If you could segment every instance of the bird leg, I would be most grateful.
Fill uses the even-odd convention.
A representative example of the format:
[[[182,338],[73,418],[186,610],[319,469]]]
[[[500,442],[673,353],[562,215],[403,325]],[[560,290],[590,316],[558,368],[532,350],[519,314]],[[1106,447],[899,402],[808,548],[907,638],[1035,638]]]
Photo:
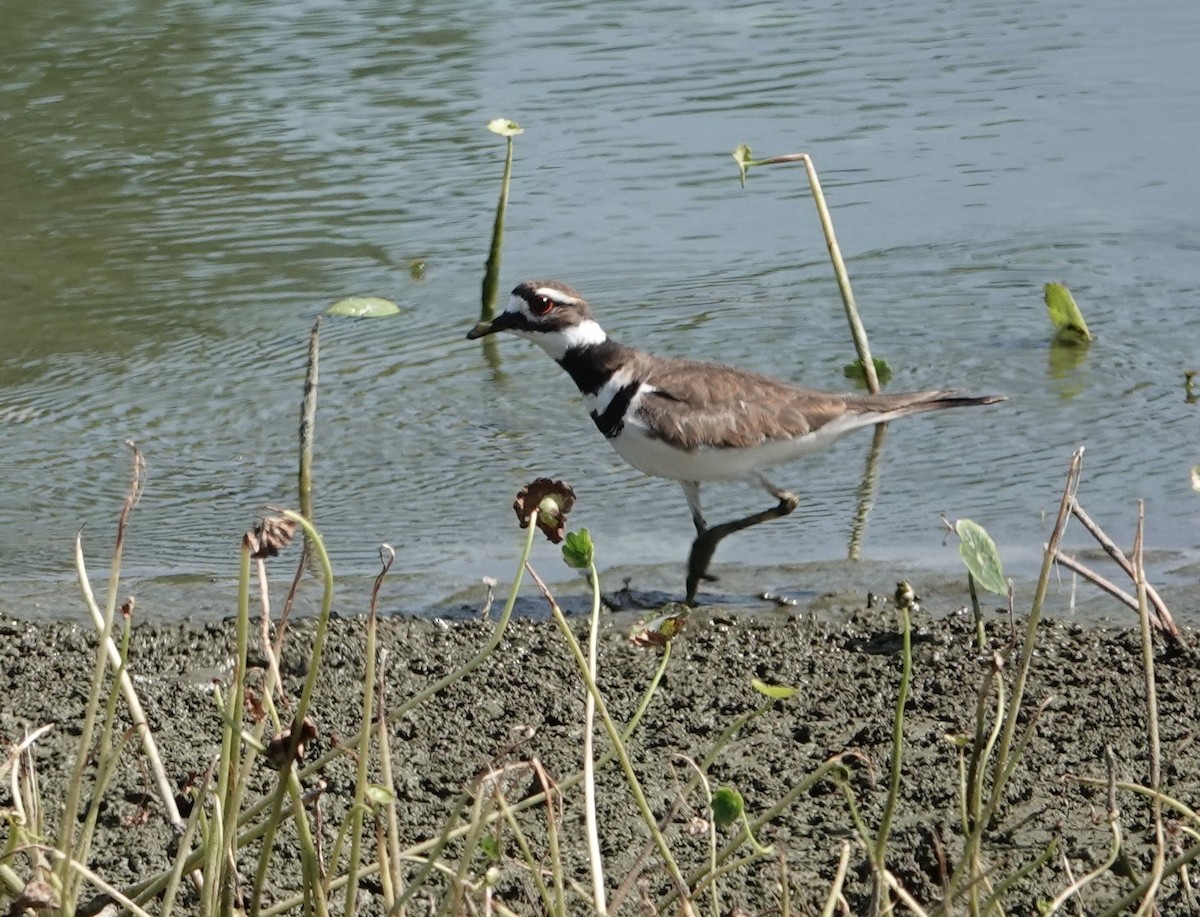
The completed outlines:
[[[697,530],[697,535],[689,554],[685,604],[693,605],[700,580],[714,579],[706,571],[720,541],[729,535],[771,519],[782,518],[797,509],[799,498],[790,492],[776,487],[760,475],[755,474],[756,481],[779,500],[776,506],[727,522],[710,527],[705,526],[699,512],[699,486],[694,484],[695,500],[694,504],[688,483],[683,486],[688,496]]]

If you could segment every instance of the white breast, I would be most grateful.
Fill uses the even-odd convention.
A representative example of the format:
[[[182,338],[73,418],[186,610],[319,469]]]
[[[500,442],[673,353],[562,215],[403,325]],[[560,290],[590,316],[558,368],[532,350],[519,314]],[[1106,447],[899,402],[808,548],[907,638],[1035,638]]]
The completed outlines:
[[[756,471],[818,451],[839,437],[863,424],[850,419],[846,423],[833,422],[808,435],[786,440],[776,440],[745,448],[720,448],[702,447],[691,453],[677,449],[649,435],[632,410],[620,434],[609,441],[617,453],[632,466],[646,474],[675,480],[702,482],[751,478]]]

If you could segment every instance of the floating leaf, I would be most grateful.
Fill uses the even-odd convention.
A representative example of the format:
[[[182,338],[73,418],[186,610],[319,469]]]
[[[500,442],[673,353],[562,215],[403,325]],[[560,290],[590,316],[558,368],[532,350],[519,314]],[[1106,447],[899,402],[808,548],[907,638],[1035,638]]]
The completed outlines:
[[[1007,595],[1008,587],[1002,572],[1001,562],[995,543],[983,527],[968,519],[961,519],[955,522],[954,528],[960,539],[960,553],[969,571],[979,586],[990,592],[1000,595]]]
[[[748,169],[752,161],[752,156],[750,147],[744,143],[738,145],[732,153],[732,155],[738,165],[740,182],[742,187],[745,187],[746,180]]]
[[[498,118],[489,122],[487,126],[488,130],[501,136],[510,137],[523,133],[523,129],[514,121],[502,118]]]
[[[1079,308],[1067,287],[1059,283],[1046,283],[1044,290],[1044,298],[1051,320],[1056,327],[1055,342],[1066,345],[1076,345],[1091,342],[1093,338]]]
[[[1192,488],[1198,493],[1200,493],[1200,463],[1191,469],[1190,475]]]
[[[783,685],[770,685],[757,678],[753,678],[750,683],[754,689],[768,698],[783,700],[792,697],[798,693],[798,689],[794,687]]]
[[[396,314],[401,310],[393,301],[377,297],[355,296],[342,299],[330,306],[326,315],[365,318],[383,317]]]
[[[408,267],[411,279],[418,281],[424,280],[426,275],[427,267],[426,260],[419,258],[410,260]]]
[[[845,377],[865,386],[866,382],[866,375],[864,366],[861,360],[857,360],[844,366],[844,373]],[[872,357],[877,379],[881,385],[885,385],[890,381],[892,374],[889,364],[884,360]]]
[[[740,793],[732,787],[721,787],[713,793],[711,807],[715,823],[722,827],[731,824],[739,818],[744,810],[744,801]]]
[[[592,564],[594,557],[594,546],[588,530],[584,528],[577,531],[567,533],[562,548],[563,557],[568,566],[577,569],[586,569]]]

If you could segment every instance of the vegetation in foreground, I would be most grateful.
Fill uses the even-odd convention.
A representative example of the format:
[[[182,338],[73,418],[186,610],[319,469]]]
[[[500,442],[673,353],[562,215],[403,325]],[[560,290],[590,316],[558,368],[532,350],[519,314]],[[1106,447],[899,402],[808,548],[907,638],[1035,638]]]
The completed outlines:
[[[951,837],[936,853],[941,873],[939,894],[905,873],[914,855],[911,832],[893,832],[907,767],[905,719],[912,676],[911,589],[896,590],[897,651],[889,768],[874,790],[870,762],[852,747],[795,776],[779,798],[742,800],[748,788],[714,785],[713,767],[755,720],[796,699],[794,687],[753,682],[761,702],[724,723],[705,754],[680,758],[676,796],[665,808],[641,786],[652,761],[638,759],[640,723],[651,703],[672,703],[662,684],[687,611],[672,608],[631,635],[658,662],[630,717],[619,723],[610,710],[596,654],[601,599],[593,546],[586,530],[566,531],[574,496],[564,483],[540,479],[522,491],[513,507],[526,534],[511,591],[486,641],[466,663],[401,700],[392,700],[376,639],[376,602],[392,557],[386,548],[367,617],[358,730],[307,761],[304,746],[319,744],[313,699],[329,625],[334,578],[318,531],[289,510],[264,520],[243,538],[232,676],[211,692],[222,722],[219,752],[181,797],[143,710],[127,662],[132,608],[117,608],[123,535],[142,480],[135,450],[135,481],[121,515],[107,600],[102,608],[92,595],[81,546],[76,545],[80,582],[99,634],[86,709],[65,799],[41,797],[34,761],[45,726],[11,741],[0,775],[11,789],[0,856],[0,899],[11,912],[92,913],[108,902],[134,913],[358,913],[360,889],[369,888],[371,909],[389,913],[680,913],[738,913],[747,876],[764,886],[754,898],[780,913],[1000,914],[1027,910],[1030,879],[1058,891],[1035,901],[1042,913],[1098,913],[1151,913],[1165,902],[1193,901],[1188,869],[1200,851],[1200,816],[1163,790],[1154,674],[1154,625],[1138,545],[1132,553],[1142,634],[1148,781],[1123,782],[1111,766],[1107,778],[1067,777],[1108,787],[1108,810],[1099,816],[1112,840],[1082,875],[1071,869],[1080,857],[1038,837],[1026,848],[1006,809],[1013,783],[1020,781],[1045,703],[1030,705],[1024,696],[1047,584],[1075,495],[1080,458],[1076,455],[1023,635],[976,634],[986,665],[976,695],[973,733],[947,736],[949,778],[958,786],[956,811],[928,813]],[[442,831],[416,844],[405,843],[395,790],[396,728],[414,709],[439,703],[451,687],[485,695],[495,686],[471,683],[484,662],[504,653],[517,590],[527,574],[543,592],[586,699],[578,770],[554,780],[534,758],[478,770],[465,761],[458,797],[447,801]],[[118,889],[89,868],[103,801],[113,791],[118,759],[138,752],[178,840],[171,867]],[[250,611],[253,579],[266,597],[266,562],[289,542],[298,527],[306,533],[325,589],[299,693],[286,693],[279,666],[288,632],[286,609],[275,619],[264,597],[255,622]],[[843,797],[845,833],[823,901],[792,900],[792,887],[813,882],[774,827],[818,791]],[[583,642],[528,560],[538,531],[562,546],[564,561],[590,575],[593,609]],[[645,849],[634,861],[612,855],[603,812],[615,806],[639,813]],[[1132,856],[1117,802],[1125,796],[1149,801],[1150,823],[1133,828],[1152,837],[1148,863]],[[319,787],[335,761],[351,768],[345,816],[333,824],[322,817]],[[277,890],[280,857],[292,863],[290,895]],[[696,860],[695,832],[707,834],[706,855]],[[262,660],[249,656],[256,622]],[[586,849],[586,869],[577,869],[573,853]],[[1100,877],[1122,876],[1118,894]]]

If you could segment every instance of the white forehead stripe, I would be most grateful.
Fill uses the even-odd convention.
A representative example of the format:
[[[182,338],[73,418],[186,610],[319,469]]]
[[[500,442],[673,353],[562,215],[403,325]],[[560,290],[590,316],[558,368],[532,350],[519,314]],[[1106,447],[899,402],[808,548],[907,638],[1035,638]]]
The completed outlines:
[[[534,290],[535,294],[548,298],[556,302],[568,305],[578,305],[582,301],[578,298],[570,295],[561,290],[551,287],[541,287]]]

